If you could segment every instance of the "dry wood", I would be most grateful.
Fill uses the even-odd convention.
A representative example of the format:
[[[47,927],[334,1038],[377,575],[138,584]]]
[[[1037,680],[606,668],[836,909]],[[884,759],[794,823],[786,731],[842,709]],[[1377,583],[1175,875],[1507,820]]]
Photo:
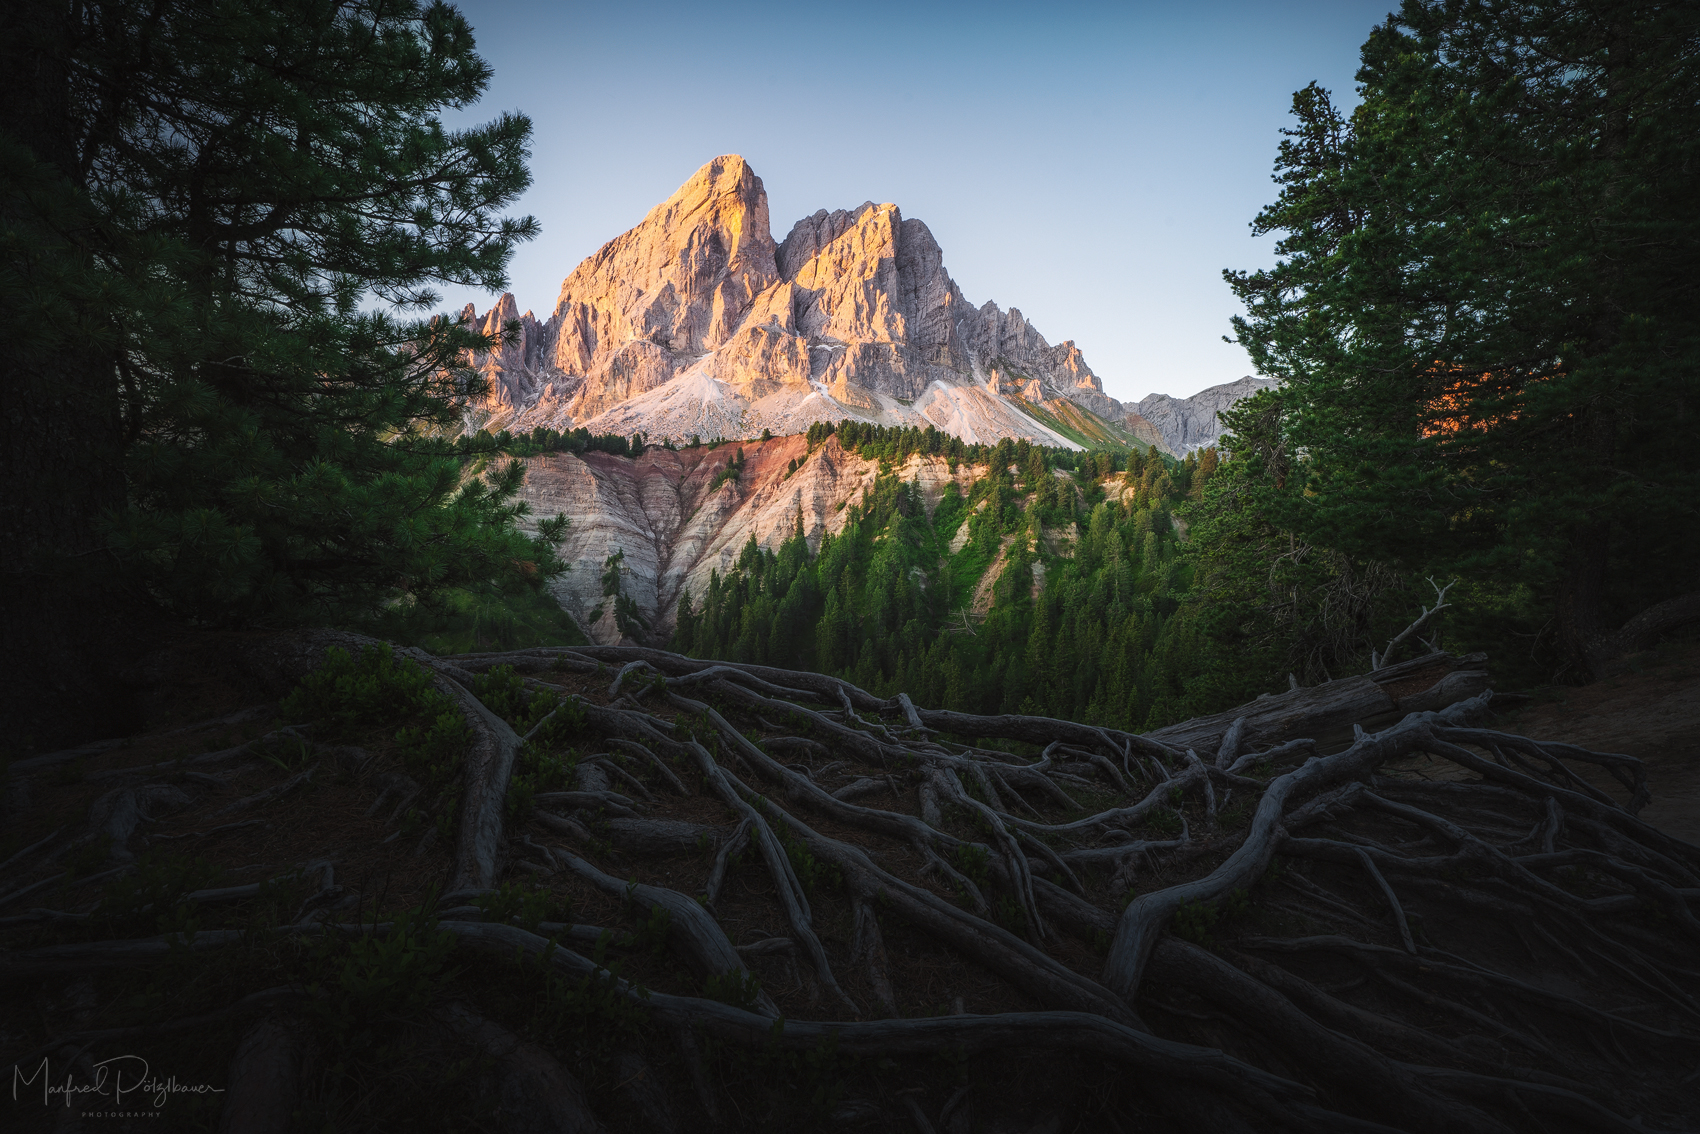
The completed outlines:
[[[1120,1062],[1161,1075],[1207,1086],[1264,1114],[1284,1114],[1283,1101],[1312,1099],[1310,1089],[1210,1049],[1164,1040],[1094,1013],[1061,1011],[1004,1013],[990,1016],[961,1015],[908,1020],[829,1022],[787,1020],[776,1030],[771,1019],[718,1002],[637,989],[597,968],[590,960],[517,927],[471,923],[444,923],[468,948],[487,956],[509,959],[518,951],[545,958],[550,965],[575,978],[600,976],[637,1004],[669,1024],[698,1027],[722,1041],[756,1047],[772,1042],[783,1050],[809,1050],[830,1036],[839,1050],[854,1055],[925,1055],[948,1043],[967,1056],[994,1048],[1047,1047]]]
[[[123,737],[92,742],[69,749],[25,758],[10,763],[7,768],[8,774],[26,773],[37,769],[89,757],[133,744],[133,738]],[[226,728],[263,718],[273,710],[270,704],[252,706],[213,718],[178,727],[153,735],[152,739],[164,739],[188,733],[216,728]]]
[[[712,911],[726,878],[730,862],[748,846],[752,820],[746,817],[740,820],[731,837],[724,841],[717,852],[705,888],[705,903]]]
[[[1475,723],[1492,699],[1478,658],[1433,654],[1358,677],[1290,691],[1149,736],[1027,715],[980,717],[919,708],[905,693],[884,701],[837,679],[624,646],[423,658],[461,703],[479,741],[468,760],[460,836],[440,924],[469,951],[495,960],[527,952],[572,978],[610,979],[573,948],[626,947],[633,939],[589,925],[547,924],[537,933],[485,922],[467,900],[496,886],[510,847],[520,870],[569,872],[614,897],[669,911],[674,944],[701,974],[749,976],[748,964],[792,966],[805,957],[840,1019],[799,1019],[789,995],[818,1004],[820,988],[799,971],[797,991],[762,996],[756,1012],[614,982],[613,987],[676,1037],[708,1122],[734,1121],[695,1041],[804,1051],[832,1036],[839,1052],[890,1060],[935,1053],[1044,1048],[1121,1064],[1140,1077],[1140,1099],[1184,1130],[1524,1130],[1546,1123],[1607,1130],[1669,1127],[1613,1074],[1643,1064],[1650,1081],[1700,1048],[1699,852],[1634,817],[1650,790],[1638,760],[1498,733]],[[539,809],[533,821],[574,844],[546,849],[502,823],[516,737],[457,685],[497,665],[598,676],[580,706],[597,741],[645,763],[629,770],[604,754],[580,760],[581,790],[538,795],[540,808],[600,810],[595,833],[572,816]],[[900,1019],[914,995],[881,932],[901,926],[1040,1010],[1001,1013]],[[785,933],[735,948],[712,913],[734,856],[753,843],[772,882]],[[169,948],[157,938],[0,953],[0,980],[22,981],[161,961]],[[610,846],[641,855],[713,850],[703,903],[665,886],[624,881],[596,857]],[[1174,931],[1199,935],[1249,895],[1294,936],[1230,926],[1213,952],[1180,941]],[[820,900],[838,922],[821,926],[797,871],[810,857],[834,869],[848,895]],[[1390,762],[1422,751],[1479,778],[1428,784],[1385,773]],[[828,929],[849,947],[845,979],[864,1005],[840,988],[826,954]],[[86,925],[80,906],[6,921],[8,925]],[[1577,763],[1603,768],[1624,790],[1614,797],[1577,774]],[[1109,953],[1101,975],[1065,932]],[[190,896],[207,907],[254,891],[254,886]],[[969,1096],[958,1093],[937,1124],[955,1130]],[[25,875],[3,904],[58,881]],[[327,877],[310,903],[350,899]],[[222,930],[197,935],[194,949],[236,942]],[[1181,1044],[1153,1032],[1181,1028],[1206,1042]],[[1520,966],[1555,970],[1552,982],[1527,978]],[[659,799],[633,771],[677,794]],[[1459,939],[1457,922],[1495,932]],[[1140,892],[1116,912],[1137,869]],[[366,925],[327,927],[341,933],[385,932]],[[699,773],[708,798],[688,801]],[[930,1111],[905,1107],[918,1130]],[[684,759],[690,784],[668,765]]]
[[[691,794],[683,782],[657,755],[644,745],[635,741],[622,738],[611,738],[610,743],[615,746],[643,756],[654,770],[661,776],[676,793],[682,796]]]
[[[1306,762],[1304,766],[1271,782],[1259,803],[1246,838],[1224,864],[1205,878],[1136,898],[1122,915],[1106,966],[1106,982],[1126,997],[1136,993],[1145,963],[1160,934],[1176,911],[1185,904],[1215,902],[1234,889],[1248,889],[1264,872],[1283,835],[1282,813],[1289,798],[1327,789],[1344,780],[1357,777],[1384,762],[1434,744],[1433,733],[1436,723],[1460,723],[1485,710],[1489,697],[1485,696],[1455,705],[1444,714],[1418,714],[1381,733],[1365,737],[1344,752]]]
[[[474,734],[474,743],[465,758],[464,786],[460,808],[460,819],[453,874],[449,884],[451,889],[487,888],[497,879],[502,846],[506,793],[521,740],[506,721],[495,715],[460,682],[439,677],[436,686],[459,703]]]
[[[496,1060],[498,1129],[518,1134],[531,1131],[560,1131],[575,1134],[605,1134],[605,1128],[593,1113],[582,1085],[554,1056],[538,1045],[526,1041],[458,1002],[438,1008],[435,1015],[455,1034]]]
[[[1390,660],[1404,643],[1413,637],[1418,637],[1431,620],[1452,605],[1445,601],[1447,593],[1456,585],[1457,579],[1441,588],[1431,577],[1428,581],[1437,594],[1433,608],[1424,607],[1419,617],[1389,641],[1385,649],[1378,654],[1372,650],[1370,664],[1371,672],[1387,669]]]
[[[282,783],[252,795],[236,801],[213,813],[215,817],[260,806],[282,797],[311,782],[320,765],[315,764],[290,777]]]
[[[259,1020],[243,1037],[229,1066],[225,1100],[219,1114],[219,1132],[226,1134],[285,1134],[291,1127],[300,1087],[301,1038],[294,1030],[275,1018]]]
[[[888,975],[888,963],[876,911],[871,904],[863,900],[854,900],[854,936],[851,951],[851,963],[861,958],[864,962],[877,999],[887,1015],[893,1017],[900,1016]]]
[[[16,852],[0,863],[0,870],[4,870],[28,858],[49,845],[65,828],[56,828],[56,829],[46,836]]]
[[[706,779],[717,794],[750,825],[751,835],[760,850],[781,897],[789,923],[810,957],[819,980],[854,1013],[860,1009],[838,985],[814,927],[806,896],[793,870],[788,856],[766,819],[751,806],[737,789],[734,779],[714,762],[713,756],[697,742],[691,741],[686,746],[698,759]]]

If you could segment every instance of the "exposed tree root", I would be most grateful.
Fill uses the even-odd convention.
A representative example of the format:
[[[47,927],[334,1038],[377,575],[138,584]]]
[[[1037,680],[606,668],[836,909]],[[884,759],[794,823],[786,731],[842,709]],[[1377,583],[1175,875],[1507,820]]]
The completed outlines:
[[[506,793],[521,739],[506,722],[488,709],[463,685],[440,676],[436,684],[461,704],[476,739],[465,759],[464,783],[455,865],[449,884],[452,889],[489,887],[496,880],[503,846],[503,828]]]
[[[554,849],[553,854],[563,866],[611,896],[638,903],[649,909],[662,909],[670,916],[670,934],[690,961],[706,976],[732,975],[752,979],[743,961],[711,914],[691,898],[672,890],[635,883],[624,883],[606,874],[584,860],[561,849]],[[758,1009],[771,1018],[777,1018],[780,1012],[764,991],[757,998]]]
[[[227,1096],[219,1116],[219,1131],[223,1134],[287,1134],[297,1105],[300,1087],[301,1039],[292,1030],[273,1017],[258,1021],[243,1037],[232,1060],[228,1074]]]
[[[678,1128],[734,1121],[708,1065],[716,1046],[918,1061],[947,1050],[963,1061],[997,1050],[1064,1052],[1131,1071],[1143,1107],[1185,1130],[1481,1131],[1683,1129],[1680,1073],[1700,1049],[1700,851],[1636,819],[1651,790],[1638,760],[1494,732],[1481,659],[1432,654],[1357,677],[1288,692],[1150,735],[1032,716],[975,717],[880,698],[833,678],[618,646],[426,658],[473,728],[440,924],[467,954],[505,963],[523,955],[614,994],[671,1035],[701,1114]],[[528,929],[487,920],[472,902],[518,869],[550,886],[571,884],[669,917],[669,941],[717,999],[638,988],[579,951],[631,947],[646,936],[563,922]],[[506,796],[521,738],[470,692],[472,675],[499,666],[573,682],[586,723],[577,790],[538,793],[530,827],[510,820]],[[146,964],[243,941],[243,929],[207,929],[189,938],[87,941],[0,952],[0,982],[15,984]],[[499,1094],[542,1116],[561,1064],[468,1005],[438,1006],[441,1024],[498,1060]],[[106,793],[79,835],[41,839],[6,862],[22,871],[0,903],[19,902],[58,880],[33,875],[99,832],[122,848],[159,794],[147,783]],[[944,1014],[907,971],[914,940],[972,971],[1006,1011]],[[918,1130],[954,1129],[975,1095],[964,1089],[941,1109],[904,1094],[875,1109]],[[382,924],[330,927],[302,921],[347,898],[327,875],[285,932],[384,932]],[[19,932],[88,924],[88,908],[55,901],[0,923]],[[373,818],[406,807],[411,780],[369,781]],[[1452,762],[1463,778],[1427,783],[1400,769],[1420,753]],[[260,892],[250,885],[190,895],[196,908],[222,909]],[[305,782],[305,771],[226,809],[266,802]],[[825,993],[828,1019],[801,1019],[805,990]],[[746,848],[760,859],[729,888],[726,881]],[[549,1121],[596,1128],[587,1108]],[[669,1126],[665,1093],[641,1104]],[[1421,637],[1421,619],[1385,652]],[[1132,1127],[1131,1110],[1103,1128]]]
[[[437,1017],[459,1037],[480,1049],[495,1061],[494,1091],[498,1129],[516,1133],[534,1131],[561,1131],[573,1134],[604,1134],[606,1129],[591,1111],[582,1085],[554,1056],[540,1046],[526,1041],[460,1003],[452,1003],[437,1010]]]
[[[844,1053],[892,1056],[926,1054],[948,1043],[967,1055],[994,1048],[1037,1046],[1074,1050],[1209,1087],[1265,1113],[1281,1113],[1281,1101],[1311,1098],[1308,1088],[1216,1052],[1165,1040],[1093,1014],[1067,1011],[1008,1013],[990,1016],[961,1015],[921,1019],[848,1022],[785,1021],[780,1029],[771,1019],[718,1002],[649,991],[646,995],[626,982],[610,976],[587,959],[517,927],[445,922],[443,926],[460,937],[468,948],[495,957],[511,958],[517,951],[542,957],[552,966],[576,978],[588,976],[614,980],[619,991],[669,1024],[699,1029],[722,1040],[757,1047],[773,1042],[789,1050],[805,1050],[830,1037]]]

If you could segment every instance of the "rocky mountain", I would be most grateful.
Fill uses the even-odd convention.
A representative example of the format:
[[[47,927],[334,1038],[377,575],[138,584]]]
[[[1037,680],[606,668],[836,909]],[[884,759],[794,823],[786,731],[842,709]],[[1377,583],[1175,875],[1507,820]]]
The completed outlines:
[[[815,214],[798,222],[782,242],[773,241],[763,183],[740,156],[728,155],[710,161],[634,228],[609,242],[566,277],[553,311],[541,323],[506,294],[482,316],[469,304],[461,317],[489,332],[517,319],[518,339],[472,361],[490,380],[489,396],[470,410],[470,426],[524,430],[542,426],[685,439],[799,433],[814,421],[853,418],[887,424],[932,425],[974,442],[1013,437],[1071,447],[1107,440],[1157,442],[1162,431],[1108,395],[1072,341],[1052,345],[1015,309],[972,305],[944,269],[942,251],[925,224],[888,203]]]
[[[1178,458],[1190,451],[1211,446],[1225,431],[1218,414],[1240,400],[1277,384],[1274,380],[1265,380],[1247,376],[1233,382],[1210,387],[1185,399],[1154,393],[1139,401],[1133,409],[1135,415],[1150,426],[1161,438],[1161,447]]]
[[[846,503],[859,500],[879,471],[879,463],[845,451],[833,437],[810,451],[805,437],[794,435],[763,441],[734,442],[677,449],[649,446],[636,460],[602,453],[557,454],[529,459],[522,495],[536,517],[566,514],[572,521],[560,552],[573,568],[550,585],[555,598],[597,642],[615,643],[623,636],[601,582],[605,561],[617,552],[622,553],[622,587],[658,640],[666,640],[681,591],[688,586],[699,600],[706,591],[710,570],[727,571],[752,535],[762,547],[775,548],[801,526],[814,547],[824,534],[841,532],[847,520]],[[966,490],[986,469],[962,463],[953,471],[944,458],[915,455],[897,470],[905,481],[917,481],[930,509],[952,479]],[[743,469],[734,477],[720,477],[741,453]]]

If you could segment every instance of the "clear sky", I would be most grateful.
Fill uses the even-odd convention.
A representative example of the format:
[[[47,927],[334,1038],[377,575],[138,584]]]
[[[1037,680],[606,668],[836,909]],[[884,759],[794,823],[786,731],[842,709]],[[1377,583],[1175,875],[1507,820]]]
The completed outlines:
[[[511,268],[518,305],[548,316],[564,277],[588,254],[636,223],[710,157],[741,153],[765,183],[776,240],[812,211],[890,201],[928,225],[944,250],[945,266],[972,303],[1018,307],[1051,343],[1073,338],[1112,396],[1132,401],[1154,391],[1183,396],[1251,372],[1243,350],[1220,341],[1237,306],[1219,273],[1272,263],[1274,238],[1252,239],[1247,224],[1276,193],[1269,174],[1294,91],[1316,79],[1352,106],[1358,49],[1391,0],[1122,3],[965,3],[753,4],[460,0],[496,76],[470,119],[520,109],[534,121],[533,186],[514,211],[536,215],[543,235],[519,249]],[[491,297],[449,294],[446,303],[486,308]]]

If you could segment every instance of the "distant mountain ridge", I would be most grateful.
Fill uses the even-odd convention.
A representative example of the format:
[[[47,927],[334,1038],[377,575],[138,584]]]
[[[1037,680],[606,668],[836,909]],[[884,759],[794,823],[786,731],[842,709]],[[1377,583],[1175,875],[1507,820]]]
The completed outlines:
[[[1277,385],[1276,381],[1247,376],[1232,382],[1210,387],[1184,399],[1157,393],[1149,394],[1132,407],[1132,411],[1149,423],[1162,437],[1164,448],[1177,457],[1214,444],[1225,431],[1218,415],[1240,400]]]
[[[1153,395],[1135,407],[1110,398],[1072,340],[1052,345],[1015,309],[971,305],[943,267],[943,252],[925,224],[888,203],[814,214],[774,243],[762,181],[739,155],[725,155],[708,162],[634,228],[610,241],[567,276],[550,317],[540,322],[506,293],[483,316],[469,303],[460,317],[488,334],[518,320],[517,339],[471,361],[489,380],[489,394],[468,409],[468,427],[522,431],[542,426],[675,439],[796,434],[817,421],[851,418],[889,425],[934,426],[971,442],[1015,438],[1072,448],[1109,442],[1155,445],[1178,456],[1212,433],[1220,390],[1238,392],[1244,381],[1214,388],[1186,401]]]

